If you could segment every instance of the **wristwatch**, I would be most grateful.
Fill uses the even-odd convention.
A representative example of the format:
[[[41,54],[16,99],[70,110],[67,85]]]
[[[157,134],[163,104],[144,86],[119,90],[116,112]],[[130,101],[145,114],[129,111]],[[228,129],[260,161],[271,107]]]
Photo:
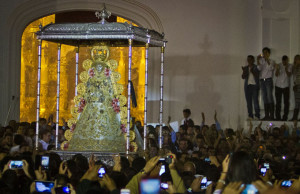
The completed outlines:
[[[140,172],[140,173],[145,174],[147,174],[145,170],[143,168]]]

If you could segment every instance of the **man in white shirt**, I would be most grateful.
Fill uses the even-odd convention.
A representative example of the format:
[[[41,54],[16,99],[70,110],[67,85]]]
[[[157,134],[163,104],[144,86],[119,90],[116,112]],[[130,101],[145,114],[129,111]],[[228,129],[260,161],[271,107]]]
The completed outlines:
[[[262,49],[263,53],[263,56],[259,55],[257,58],[258,65],[257,66],[258,70],[260,71],[260,75],[259,75],[262,93],[263,97],[265,113],[265,118],[264,116],[263,120],[274,120],[274,109],[273,88],[273,73],[275,65],[275,64],[274,60],[270,59],[270,55],[271,51],[270,48],[266,47]]]
[[[282,58],[282,63],[276,65],[275,70],[275,75],[277,78],[275,82],[275,88],[276,108],[276,120],[281,120],[281,107],[282,95],[284,99],[284,114],[282,118],[283,121],[287,121],[288,117],[289,109],[289,104],[290,84],[290,77],[292,73],[292,66],[293,65],[289,64],[289,60],[287,56],[285,54]]]
[[[47,150],[48,147],[51,139],[51,132],[49,130],[43,129],[45,130],[42,130],[40,134],[41,136],[41,140],[38,142],[42,145],[43,149],[43,150]]]
[[[193,127],[194,125],[194,123],[190,116],[191,116],[191,110],[189,109],[184,109],[183,112],[184,119],[181,121],[181,125],[184,125],[186,129],[190,126]]]

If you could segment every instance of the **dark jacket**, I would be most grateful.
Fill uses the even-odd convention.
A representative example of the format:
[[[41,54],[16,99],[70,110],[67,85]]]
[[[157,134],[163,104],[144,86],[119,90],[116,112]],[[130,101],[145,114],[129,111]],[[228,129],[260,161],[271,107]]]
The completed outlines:
[[[254,65],[252,69],[249,72],[249,68],[248,66],[242,67],[243,72],[242,75],[242,79],[246,80],[245,81],[245,86],[249,85],[248,84],[249,73],[252,73],[254,76],[255,81],[257,86],[259,86],[259,71],[256,65]]]

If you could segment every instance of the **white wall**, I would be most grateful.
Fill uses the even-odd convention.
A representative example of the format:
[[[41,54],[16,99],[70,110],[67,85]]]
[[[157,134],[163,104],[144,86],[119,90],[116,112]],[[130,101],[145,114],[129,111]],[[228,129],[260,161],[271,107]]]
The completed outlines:
[[[164,122],[169,114],[173,120],[180,120],[182,116],[182,109],[189,107],[192,111],[192,116],[196,123],[200,122],[201,111],[206,113],[208,123],[212,123],[214,110],[218,111],[218,117],[224,127],[235,127],[243,122],[247,116],[243,90],[243,82],[241,78],[241,66],[245,64],[245,59],[248,54],[256,55],[262,49],[262,23],[261,0],[191,0],[187,1],[177,0],[138,0],[156,13],[161,22],[168,42],[166,50],[165,85]],[[8,44],[11,37],[7,32],[0,30],[0,64],[1,74],[0,91],[5,91],[0,94],[0,123],[4,123],[10,97],[19,91],[19,84],[17,80],[18,73],[18,66],[14,66],[9,57],[10,46]],[[151,50],[152,55],[150,66],[150,80],[150,122],[157,122],[158,117],[159,83],[159,52]],[[4,29],[8,26],[7,22],[12,13],[24,1],[12,0],[0,5],[1,18],[6,20],[0,20],[0,28]],[[57,7],[51,7],[50,11],[59,9],[63,2],[57,0]],[[112,5],[119,0],[104,1]],[[93,0],[87,1],[81,0],[87,4],[97,2]],[[68,10],[73,4],[68,4]],[[48,3],[51,0],[43,0]],[[72,0],[65,1],[64,2],[72,2]],[[97,1],[100,7],[101,2]],[[297,48],[300,41],[297,41]],[[121,1],[125,3],[130,1]]]
[[[182,110],[185,108],[190,108],[192,112],[192,118],[199,124],[202,112],[206,112],[208,124],[213,121],[214,110],[218,111],[220,120],[224,127],[236,127],[238,123],[246,118],[246,113],[243,89],[243,82],[241,79],[241,66],[245,64],[245,57],[249,54],[257,54],[261,48],[261,19],[260,0],[238,1],[234,0],[226,1],[211,0],[191,1],[181,1],[167,0],[151,6],[154,11],[157,12],[162,21],[168,41],[166,52],[165,112],[165,122],[169,114],[173,120],[180,120],[182,117]],[[159,96],[156,94],[151,98],[157,100]],[[158,77],[156,77],[156,87],[158,84]],[[160,71],[157,67],[156,74]],[[143,3],[151,3],[147,1]]]

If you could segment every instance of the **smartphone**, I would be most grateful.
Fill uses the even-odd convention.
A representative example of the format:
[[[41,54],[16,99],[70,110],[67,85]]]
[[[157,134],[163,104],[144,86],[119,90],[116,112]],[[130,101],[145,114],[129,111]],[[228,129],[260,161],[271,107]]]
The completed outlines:
[[[101,167],[98,172],[98,176],[99,178],[103,178],[103,177],[106,173],[105,169],[102,167]]]
[[[203,177],[203,179],[202,179],[200,188],[202,189],[206,189],[207,188],[207,184],[208,180],[207,182],[207,177]]]
[[[260,173],[262,176],[266,176],[265,175],[267,171],[267,168],[264,168],[264,167],[260,169]]]
[[[121,189],[120,194],[130,194],[130,190],[128,189]]]
[[[161,183],[161,189],[168,189],[168,183]]]
[[[270,168],[270,167],[269,163],[264,163],[264,167],[268,169]]]
[[[69,186],[65,186],[63,187],[59,187],[55,188],[55,193],[58,194],[70,194],[70,190]]]
[[[23,167],[23,161],[17,160],[12,160],[9,164],[9,168],[12,169],[22,169]]]
[[[251,184],[247,184],[245,188],[242,192],[241,194],[257,194],[258,192],[258,191],[255,186]]]
[[[165,165],[161,165],[160,172],[159,171],[159,176],[160,176],[166,172],[166,169]]]
[[[281,187],[285,187],[286,188],[291,187],[291,186],[293,182],[294,181],[288,180],[284,180],[283,182],[282,180]]]
[[[204,161],[207,162],[211,162],[210,158],[205,158]]]
[[[139,193],[144,194],[159,194],[160,192],[160,188],[161,184],[159,179],[142,179],[140,183],[140,188],[141,192]]]
[[[42,156],[41,159],[41,166],[43,170],[48,170],[49,168],[49,156]]]
[[[37,192],[44,193],[51,193],[51,190],[54,186],[54,182],[44,181],[35,181],[35,188]]]

